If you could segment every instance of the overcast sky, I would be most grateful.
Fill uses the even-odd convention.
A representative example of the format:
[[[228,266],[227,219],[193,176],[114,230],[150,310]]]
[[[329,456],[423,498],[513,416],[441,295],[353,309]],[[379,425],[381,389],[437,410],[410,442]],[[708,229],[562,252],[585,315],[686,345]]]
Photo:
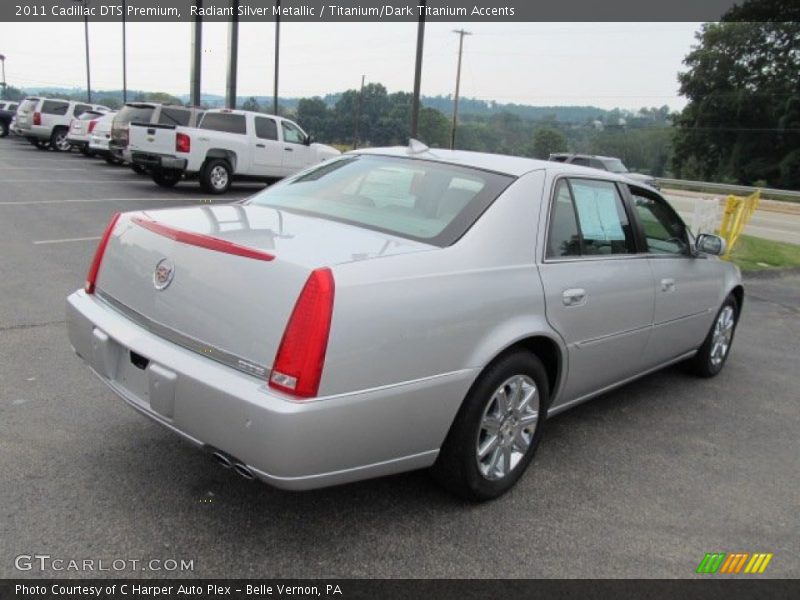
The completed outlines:
[[[475,34],[465,38],[461,96],[537,105],[588,105],[629,108],[667,105],[676,110],[686,103],[678,95],[676,77],[700,23],[471,23],[463,26]],[[390,91],[413,90],[416,23],[282,23],[280,96],[312,96],[358,87],[362,73],[369,82],[382,82]],[[9,86],[85,86],[84,23],[4,23],[0,23],[0,54],[6,54],[6,76]],[[181,94],[189,92],[190,23],[128,23],[128,88]],[[272,95],[274,24],[240,23],[238,96]],[[452,94],[454,89],[458,36],[451,31],[463,25],[458,23],[427,23],[422,80],[422,95]],[[121,24],[90,23],[92,89],[121,89]],[[224,94],[227,24],[207,22],[204,26],[202,92]]]

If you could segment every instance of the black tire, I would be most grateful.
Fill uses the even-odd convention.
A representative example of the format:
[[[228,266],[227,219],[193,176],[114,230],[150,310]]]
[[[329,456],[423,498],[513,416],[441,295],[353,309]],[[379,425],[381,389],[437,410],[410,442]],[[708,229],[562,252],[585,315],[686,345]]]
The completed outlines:
[[[165,188],[173,188],[181,179],[181,175],[179,172],[169,171],[154,171],[151,176],[154,182],[159,186]]]
[[[229,189],[231,185],[232,173],[232,169],[229,163],[223,159],[209,159],[204,165],[201,170],[199,178],[201,187],[205,193],[218,195],[226,193]]]
[[[117,166],[121,165],[123,163],[122,159],[120,159],[109,154],[103,157],[106,163],[110,165]]]
[[[473,501],[484,501],[499,497],[515,485],[531,461],[542,435],[542,430],[549,404],[549,385],[545,369],[537,356],[525,351],[517,351],[501,357],[485,369],[469,391],[449,431],[432,471],[434,476],[446,489],[463,498]],[[536,386],[537,410],[538,418],[528,431],[529,444],[524,452],[520,452],[516,464],[512,458],[508,463],[515,465],[508,470],[501,466],[512,454],[505,454],[502,462],[494,456],[495,450],[487,452],[488,464],[479,466],[478,447],[482,440],[485,447],[491,447],[491,435],[483,426],[484,418],[500,406],[498,392],[508,387],[509,382],[520,377]],[[498,433],[494,436],[498,441],[507,439],[509,422],[515,418],[512,411],[503,416],[497,417]],[[491,472],[493,463],[506,472],[503,476],[496,474],[494,479],[483,472],[484,467]],[[498,447],[501,455],[508,446],[501,442]]]
[[[9,128],[8,124],[4,121],[0,121],[0,138],[7,137],[9,133]]]
[[[70,152],[73,148],[66,140],[69,131],[65,128],[57,128],[51,133],[50,146],[55,152]]]
[[[36,140],[31,142],[37,149],[42,150],[46,150],[50,149],[50,142],[48,141]]]
[[[686,368],[695,375],[706,378],[714,377],[722,370],[730,353],[739,316],[739,306],[735,297],[731,294],[725,300],[715,317],[711,327],[702,346],[698,349],[697,353],[685,363]],[[731,315],[729,335],[720,339],[716,337],[719,326],[728,331],[724,324],[730,322],[722,315]],[[724,341],[728,339],[724,349],[716,344],[717,341]]]
[[[95,156],[95,154],[92,150],[87,147],[89,146],[85,146],[80,148],[80,152],[86,157],[87,157],[91,158]]]
[[[147,174],[147,169],[139,165],[135,164],[131,164],[130,167],[132,171],[138,175],[143,175]]]

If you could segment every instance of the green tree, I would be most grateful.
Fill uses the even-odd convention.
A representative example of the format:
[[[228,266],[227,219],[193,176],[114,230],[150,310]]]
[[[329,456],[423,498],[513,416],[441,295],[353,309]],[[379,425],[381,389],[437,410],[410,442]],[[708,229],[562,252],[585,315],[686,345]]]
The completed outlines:
[[[564,152],[567,150],[567,141],[565,137],[559,130],[547,127],[537,130],[534,136],[532,148],[533,157],[540,159],[547,159],[551,153]]]
[[[719,23],[705,23],[696,37],[698,42],[683,61],[689,70],[679,75],[681,93],[689,99],[688,104],[676,120],[675,150],[673,165],[678,176],[750,184],[758,180],[787,187],[800,187],[800,180],[795,153],[800,146],[800,123],[796,110],[800,93],[800,4],[783,0],[750,0],[728,12]]]
[[[332,141],[331,129],[331,116],[327,104],[319,97],[312,98],[303,98],[298,101],[296,112],[296,118],[298,122],[309,134],[313,134],[316,139],[321,140]]]
[[[164,104],[172,104],[183,105],[182,101],[178,98],[174,96],[167,93],[161,92],[152,92],[145,94],[145,101],[146,101]]]
[[[256,112],[261,112],[261,107],[255,97],[251,96],[241,104],[241,109],[244,110]]]

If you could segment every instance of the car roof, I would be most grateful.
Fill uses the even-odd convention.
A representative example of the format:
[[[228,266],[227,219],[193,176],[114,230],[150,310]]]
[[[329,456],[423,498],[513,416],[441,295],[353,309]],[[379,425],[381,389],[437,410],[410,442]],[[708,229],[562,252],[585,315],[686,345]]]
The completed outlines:
[[[527,173],[538,170],[546,170],[557,175],[564,174],[616,181],[631,182],[627,178],[610,172],[566,163],[505,155],[457,150],[431,149],[420,152],[410,153],[408,147],[401,147],[373,148],[354,150],[346,154],[375,155],[421,159],[474,168],[519,177]]]
[[[597,159],[606,160],[622,160],[617,157],[580,153],[553,153],[549,156],[554,157],[568,157],[593,158]]]

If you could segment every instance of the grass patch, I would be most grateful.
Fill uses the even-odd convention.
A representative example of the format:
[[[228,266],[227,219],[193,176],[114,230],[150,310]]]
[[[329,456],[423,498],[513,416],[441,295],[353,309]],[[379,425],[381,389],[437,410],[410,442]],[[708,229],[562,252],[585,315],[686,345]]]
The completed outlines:
[[[731,261],[736,264],[744,271],[755,271],[782,268],[800,267],[800,245],[772,241],[745,235],[741,235],[731,255]]]

